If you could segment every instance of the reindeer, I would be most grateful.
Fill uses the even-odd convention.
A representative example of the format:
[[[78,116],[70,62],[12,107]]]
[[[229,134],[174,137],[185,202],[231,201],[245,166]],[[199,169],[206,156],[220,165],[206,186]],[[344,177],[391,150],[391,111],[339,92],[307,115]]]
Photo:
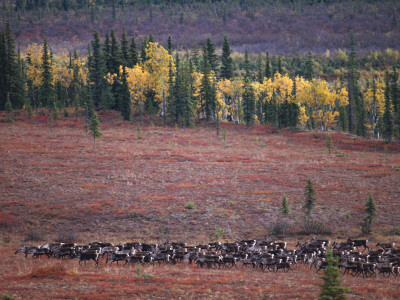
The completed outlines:
[[[353,243],[356,248],[358,249],[358,247],[363,246],[364,248],[362,252],[363,253],[367,248],[369,251],[369,247],[367,245],[368,241],[367,239],[363,240],[353,240],[349,237],[347,241],[349,243]]]

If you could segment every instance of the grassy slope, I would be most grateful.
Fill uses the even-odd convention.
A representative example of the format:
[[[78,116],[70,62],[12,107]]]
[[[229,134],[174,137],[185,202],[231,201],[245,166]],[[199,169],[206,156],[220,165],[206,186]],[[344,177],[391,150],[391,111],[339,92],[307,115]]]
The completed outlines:
[[[292,274],[265,274],[255,271],[208,271],[187,266],[167,267],[146,267],[144,271],[156,275],[155,279],[137,279],[133,269],[109,268],[102,262],[99,268],[79,268],[76,261],[62,262],[62,267],[51,270],[60,263],[51,260],[42,271],[37,269],[44,262],[25,260],[21,255],[14,259],[13,252],[29,231],[41,233],[46,241],[55,240],[62,231],[73,230],[81,243],[97,240],[120,242],[134,240],[160,242],[171,240],[185,240],[192,244],[214,240],[218,228],[225,231],[220,237],[221,241],[249,238],[265,238],[278,215],[283,192],[287,193],[292,212],[289,222],[291,235],[301,229],[302,219],[303,189],[307,178],[311,177],[317,189],[317,203],[312,214],[333,231],[332,238],[358,235],[364,204],[370,191],[375,197],[378,214],[371,242],[397,239],[379,236],[382,228],[391,228],[392,223],[399,224],[399,172],[392,169],[400,166],[399,145],[391,145],[354,138],[340,134],[333,134],[333,144],[338,148],[339,154],[328,154],[324,146],[326,134],[301,132],[272,132],[262,125],[248,128],[223,124],[226,134],[226,142],[216,138],[214,127],[202,124],[193,129],[164,128],[145,124],[142,128],[142,139],[137,139],[137,126],[121,121],[116,113],[101,113],[100,118],[103,137],[98,142],[99,149],[94,152],[91,142],[87,143],[81,119],[72,117],[59,120],[55,129],[55,136],[51,136],[46,121],[37,119],[30,121],[21,120],[20,116],[14,124],[0,123],[0,164],[1,168],[0,193],[1,248],[0,267],[0,291],[23,298],[28,291],[36,298],[43,294],[58,298],[62,295],[89,297],[98,294],[116,296],[139,295],[144,298],[170,295],[188,297],[223,297],[242,294],[262,298],[266,293],[274,298],[301,297],[313,299],[318,292],[318,276],[301,266]],[[348,278],[344,281],[360,298],[399,297],[399,280]],[[183,208],[190,201],[194,203],[194,209],[190,210]],[[300,236],[292,235],[287,238],[294,241]],[[351,216],[349,221],[344,217],[348,211]]]

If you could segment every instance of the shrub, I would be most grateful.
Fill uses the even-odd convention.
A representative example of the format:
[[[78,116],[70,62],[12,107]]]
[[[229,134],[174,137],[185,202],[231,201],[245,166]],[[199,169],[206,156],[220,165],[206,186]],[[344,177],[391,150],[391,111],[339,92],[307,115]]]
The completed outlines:
[[[2,295],[1,299],[4,300],[14,300],[14,298],[10,296],[6,295]]]
[[[187,209],[193,209],[194,207],[194,203],[192,202],[188,202],[185,206],[184,208]]]
[[[49,265],[47,266],[34,268],[29,275],[33,278],[46,278],[59,279],[66,275],[67,275],[67,273],[63,265],[62,264],[58,264],[56,265]]]
[[[136,270],[136,271],[138,278],[152,278],[155,276],[151,274],[143,273],[141,272],[141,268],[139,265]]]
[[[270,233],[272,235],[281,236],[285,235],[286,232],[289,226],[287,222],[283,220],[279,220],[273,224]]]
[[[214,235],[217,240],[219,239],[221,235],[225,234],[226,232],[225,230],[219,227],[216,227],[215,230]]]
[[[332,231],[328,228],[321,222],[314,219],[309,219],[304,222],[304,233],[307,234],[330,234],[331,232]]]

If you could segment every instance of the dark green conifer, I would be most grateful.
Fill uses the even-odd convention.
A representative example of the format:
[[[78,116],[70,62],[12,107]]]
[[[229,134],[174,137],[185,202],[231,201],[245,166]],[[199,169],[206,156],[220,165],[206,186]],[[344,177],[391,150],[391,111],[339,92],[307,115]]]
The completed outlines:
[[[172,49],[173,45],[172,44],[172,40],[171,36],[169,36],[167,42],[166,49],[171,56],[172,54]]]
[[[122,63],[121,57],[121,53],[118,41],[115,34],[114,30],[111,30],[111,37],[110,56],[110,68],[111,74],[119,74],[119,68]]]
[[[211,70],[212,70],[216,73],[214,74],[218,74],[218,57],[215,52],[215,47],[211,39],[209,37],[206,42],[207,54],[208,63],[209,63]]]
[[[121,38],[121,65],[122,65],[126,67],[128,66],[130,60],[129,49],[128,41],[126,35],[125,31],[125,27],[123,27],[123,32]]]
[[[251,126],[254,125],[255,107],[255,96],[253,87],[251,82],[250,75],[250,66],[247,49],[245,52],[245,70],[244,89],[242,97],[243,105],[244,120],[247,126]]]
[[[311,51],[309,51],[307,55],[306,63],[305,65],[304,78],[310,81],[313,79],[314,75],[314,64],[313,57]]]
[[[147,60],[147,57],[146,48],[149,41],[148,42],[147,38],[144,38],[142,42],[141,49],[141,53],[140,58],[143,65]]]
[[[279,74],[283,75],[282,60],[281,56],[279,56],[278,59],[278,73],[281,73]]]
[[[321,289],[318,300],[346,300],[346,293],[350,293],[350,290],[342,287],[341,282],[340,275],[340,271],[338,265],[338,260],[335,258],[333,256],[332,248],[328,248],[327,254],[326,258],[327,266],[324,270],[324,274],[321,278],[325,282],[321,285]]]
[[[202,67],[201,71],[203,75],[201,82],[200,92],[202,101],[201,105],[201,109],[205,114],[207,121],[211,120],[214,115],[216,107],[216,89],[215,85],[211,80],[210,76],[211,72],[211,66],[209,61],[208,49],[206,45],[203,49]]]
[[[264,79],[264,76],[262,66],[262,62],[261,53],[258,54],[257,67],[257,79],[259,83],[262,83]]]
[[[282,215],[287,216],[290,214],[290,209],[287,198],[286,194],[284,194],[282,200],[282,207],[281,209]]]
[[[306,222],[308,222],[310,218],[310,214],[313,207],[314,207],[315,197],[315,190],[312,182],[310,178],[306,180],[306,184],[304,192],[305,198],[305,204],[303,205],[303,209],[305,212],[306,218]]]
[[[112,66],[111,51],[111,44],[108,31],[107,31],[105,35],[105,40],[103,46],[103,58],[105,65],[106,69],[106,73],[111,73],[112,75],[113,64]]]
[[[268,79],[272,78],[273,74],[272,73],[271,61],[270,60],[269,52],[267,52],[266,57],[266,62],[265,73],[265,77]]]
[[[365,234],[370,234],[372,231],[372,223],[374,219],[376,216],[376,208],[373,197],[371,193],[369,193],[368,198],[368,199],[365,205],[364,210],[367,214],[366,218],[365,216],[364,218],[362,226],[362,233]]]
[[[244,65],[245,77],[245,81],[246,79],[251,80],[251,70],[249,58],[247,49],[246,51],[245,49],[244,60]]]
[[[131,106],[131,100],[129,88],[127,80],[127,76],[126,71],[124,65],[123,70],[121,77],[121,83],[119,89],[120,89],[119,94],[120,96],[121,114],[125,121],[126,120],[130,120],[132,115]]]
[[[127,66],[130,68],[132,68],[136,65],[139,64],[139,55],[137,49],[137,44],[136,44],[134,36],[133,36],[131,40],[131,42],[129,52],[129,62]]]
[[[226,37],[225,35],[222,49],[221,64],[221,78],[226,79],[231,79],[231,78],[233,74],[233,62],[231,56],[231,50],[227,35]]]
[[[91,117],[90,120],[89,129],[90,133],[93,137],[94,147],[95,150],[96,148],[96,138],[98,138],[102,136],[103,135],[100,131],[99,124],[100,126],[100,124],[97,113],[93,112]]]
[[[358,82],[359,77],[357,57],[355,50],[355,44],[353,36],[353,32],[350,35],[350,53],[348,57],[347,68],[348,68],[347,73],[348,80],[347,84],[348,96],[348,113],[347,111],[348,119],[348,127],[350,132],[356,132],[357,128],[357,111],[361,108],[359,104],[360,100],[360,92]]]
[[[99,106],[101,102],[102,92],[104,88],[105,82],[104,76],[106,75],[106,70],[104,60],[101,49],[101,44],[98,32],[96,30],[94,33],[94,38],[91,44],[92,50],[92,54],[88,51],[88,62],[89,78],[92,86],[91,90],[93,103],[95,107]]]
[[[53,83],[53,77],[50,58],[48,50],[48,46],[46,38],[44,40],[42,58],[42,83],[39,90],[39,97],[41,105],[45,107],[53,107],[53,103],[55,100],[54,88]]]
[[[397,70],[395,66],[393,66],[393,70],[391,78],[391,97],[393,108],[394,131],[394,135],[398,138],[400,137],[400,95],[399,78]]]

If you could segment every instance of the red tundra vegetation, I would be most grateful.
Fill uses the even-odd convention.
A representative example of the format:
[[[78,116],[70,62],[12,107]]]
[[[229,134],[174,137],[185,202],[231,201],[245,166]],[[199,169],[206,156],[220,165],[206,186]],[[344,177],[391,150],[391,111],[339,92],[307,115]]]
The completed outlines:
[[[327,133],[319,132],[274,131],[265,126],[246,127],[223,124],[219,138],[213,124],[199,123],[194,129],[157,126],[162,120],[145,121],[138,140],[137,124],[121,121],[116,112],[99,112],[103,137],[97,140],[98,149],[94,150],[92,140],[87,138],[82,117],[59,118],[51,135],[47,121],[36,118],[29,120],[23,112],[17,112],[13,123],[6,123],[5,113],[0,118],[0,169],[0,292],[18,298],[80,298],[84,299],[115,298],[221,298],[261,299],[316,298],[322,281],[316,272],[301,264],[291,273],[272,273],[248,269],[210,270],[183,263],[172,266],[144,266],[141,272],[153,274],[154,278],[139,278],[134,267],[116,265],[110,266],[101,261],[97,268],[92,261],[80,268],[77,260],[35,259],[13,254],[18,247],[48,241],[62,240],[67,236],[80,244],[99,240],[113,242],[136,241],[162,243],[166,241],[184,241],[195,244],[217,240],[226,241],[254,238],[280,238],[271,236],[272,226],[280,217],[281,200],[285,192],[291,209],[285,239],[294,243],[310,238],[303,235],[304,211],[303,212],[305,179],[312,178],[316,191],[316,202],[310,216],[324,225],[328,232],[324,237],[340,240],[360,236],[364,205],[370,191],[375,199],[378,214],[373,224],[373,234],[367,237],[373,247],[379,241],[400,242],[399,236],[391,235],[400,224],[400,186],[400,144],[369,140],[338,133],[331,133],[334,148],[329,155],[325,145]],[[344,276],[343,285],[351,289],[350,299],[395,299],[400,297],[400,278],[365,278]]]

